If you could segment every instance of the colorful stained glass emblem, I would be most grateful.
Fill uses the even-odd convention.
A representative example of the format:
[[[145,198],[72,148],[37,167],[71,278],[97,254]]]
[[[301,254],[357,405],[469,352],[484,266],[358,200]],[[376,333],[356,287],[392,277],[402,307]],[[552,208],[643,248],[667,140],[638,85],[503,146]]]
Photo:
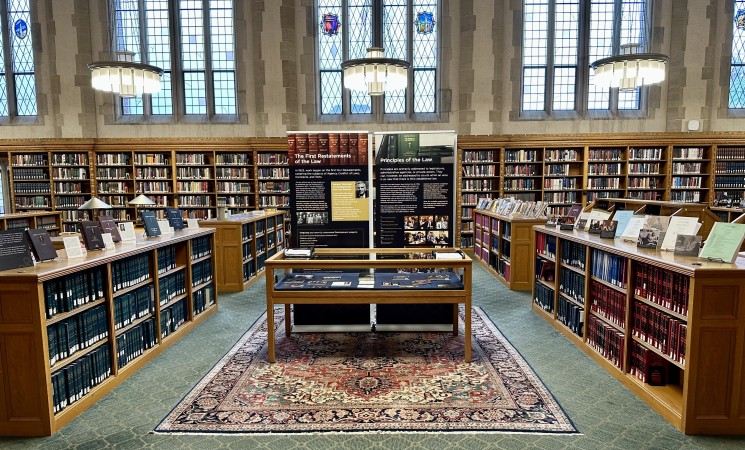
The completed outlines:
[[[322,33],[327,36],[334,36],[338,34],[341,24],[337,14],[330,13],[326,13],[322,15],[321,29]]]
[[[28,33],[28,28],[27,23],[22,19],[18,19],[14,24],[14,32],[16,36],[20,39],[25,39]]]
[[[415,29],[418,34],[429,34],[433,32],[435,27],[436,22],[434,18],[434,13],[425,11],[417,13],[415,24]]]

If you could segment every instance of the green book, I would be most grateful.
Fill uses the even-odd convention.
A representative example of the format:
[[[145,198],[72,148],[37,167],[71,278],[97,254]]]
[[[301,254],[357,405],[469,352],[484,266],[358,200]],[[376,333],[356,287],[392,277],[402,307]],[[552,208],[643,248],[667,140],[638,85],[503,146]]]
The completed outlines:
[[[745,239],[745,224],[740,224],[720,222],[716,222],[708,236],[700,253],[699,258],[708,260],[726,262],[730,263],[735,261],[742,244]]]

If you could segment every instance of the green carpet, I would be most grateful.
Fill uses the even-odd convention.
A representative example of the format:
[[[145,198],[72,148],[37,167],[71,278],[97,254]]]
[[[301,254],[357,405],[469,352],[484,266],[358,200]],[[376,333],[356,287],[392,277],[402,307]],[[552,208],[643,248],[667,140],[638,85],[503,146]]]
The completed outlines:
[[[367,433],[282,436],[252,436],[198,435],[178,436],[151,434],[151,431],[232,346],[265,310],[263,281],[258,282],[244,293],[220,296],[220,310],[199,327],[179,341],[56,434],[47,438],[0,438],[0,448],[7,450],[35,448],[54,449],[216,449],[220,448],[302,450],[337,448],[366,450],[383,449],[539,449],[554,450],[579,448],[586,449],[742,449],[745,445],[745,437],[706,437],[686,436],[670,425],[531,310],[529,293],[510,292],[476,263],[474,274],[474,304],[482,308],[533,368],[564,409],[582,435],[480,434],[476,433],[386,434]]]

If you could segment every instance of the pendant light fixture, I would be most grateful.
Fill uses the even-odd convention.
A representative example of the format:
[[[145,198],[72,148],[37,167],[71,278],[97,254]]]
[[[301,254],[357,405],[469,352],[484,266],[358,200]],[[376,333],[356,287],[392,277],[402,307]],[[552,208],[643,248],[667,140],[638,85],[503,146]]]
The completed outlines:
[[[594,70],[593,85],[603,88],[617,88],[621,90],[632,90],[639,87],[657,84],[665,80],[666,68],[669,58],[665,55],[654,53],[638,53],[639,44],[626,44],[621,46],[622,54],[598,60],[589,65]]]

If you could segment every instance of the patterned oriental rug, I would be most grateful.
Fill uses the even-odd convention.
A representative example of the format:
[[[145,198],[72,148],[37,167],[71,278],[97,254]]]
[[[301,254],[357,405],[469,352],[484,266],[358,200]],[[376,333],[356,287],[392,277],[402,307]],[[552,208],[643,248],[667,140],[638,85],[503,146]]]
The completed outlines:
[[[576,430],[557,402],[525,361],[479,308],[473,308],[473,362],[463,363],[463,337],[445,333],[298,333],[285,338],[282,309],[275,310],[277,333],[277,364],[266,363],[266,316],[262,316],[233,347],[156,428],[155,432],[178,433],[276,433],[379,431],[458,432],[465,431],[502,432],[572,433]]]

